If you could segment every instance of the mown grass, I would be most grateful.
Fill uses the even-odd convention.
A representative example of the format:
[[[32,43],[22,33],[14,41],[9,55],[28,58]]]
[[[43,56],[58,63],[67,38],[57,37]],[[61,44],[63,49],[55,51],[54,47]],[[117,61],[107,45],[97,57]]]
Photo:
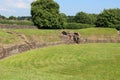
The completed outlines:
[[[78,31],[83,37],[94,36],[102,36],[100,35],[109,36],[113,36],[117,34],[117,30],[114,28],[88,28],[84,29],[78,29],[72,30],[73,32]]]
[[[92,35],[112,35],[116,34],[117,30],[113,28],[88,28],[86,29],[78,30],[80,33],[87,36]]]
[[[15,55],[0,61],[0,80],[120,80],[120,61],[120,44],[116,44],[109,43],[105,44],[89,44],[71,45],[62,45],[58,46],[50,47],[43,48],[29,51],[22,54]]]

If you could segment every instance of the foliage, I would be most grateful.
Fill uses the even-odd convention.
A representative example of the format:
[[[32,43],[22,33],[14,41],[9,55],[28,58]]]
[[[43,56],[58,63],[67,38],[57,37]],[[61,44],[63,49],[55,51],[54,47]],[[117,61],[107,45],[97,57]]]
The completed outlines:
[[[75,19],[74,21],[75,17],[76,16],[67,16],[67,22],[70,23],[75,23]]]
[[[67,18],[66,14],[62,13],[59,14],[59,19],[60,23],[59,21],[60,25],[62,25],[62,27],[60,28],[64,29],[65,25],[66,22],[67,24]]]
[[[38,0],[34,1],[31,5],[31,12],[33,23],[37,26],[39,27],[37,28],[44,28],[47,29],[45,28],[51,29],[55,29],[62,28],[63,27],[63,23],[65,22],[63,22],[59,13],[59,5],[55,2],[52,0]]]
[[[19,16],[18,15],[17,20],[27,20],[31,21],[31,16]]]
[[[50,47],[43,48],[29,51],[22,54],[18,54],[5,59],[0,61],[0,79],[3,80],[120,80],[120,74],[119,70],[120,66],[119,60],[120,62],[120,44],[116,43],[112,44],[108,43],[110,44],[90,44],[72,45],[62,45],[58,46]]]
[[[94,14],[90,14],[83,12],[78,12],[75,17],[74,20],[75,18],[75,22],[85,24],[94,24],[96,20],[96,15]]]
[[[120,25],[114,27],[118,30],[120,30]]]
[[[120,9],[116,8],[118,9],[106,9],[101,13],[99,14],[96,22],[96,26],[99,27],[110,27],[119,28],[120,24]]]
[[[6,19],[6,17],[2,15],[0,15],[0,19]]]
[[[26,20],[0,20],[0,24],[4,24],[17,25],[26,25],[33,26],[33,22]]]
[[[90,19],[90,24],[94,24],[94,26],[97,19],[98,14],[88,14],[88,15]]]
[[[11,16],[10,15],[9,20],[15,20],[18,19],[14,16]]]
[[[86,28],[95,27],[95,25],[87,24],[75,23],[66,23],[64,28],[67,29],[81,29]]]

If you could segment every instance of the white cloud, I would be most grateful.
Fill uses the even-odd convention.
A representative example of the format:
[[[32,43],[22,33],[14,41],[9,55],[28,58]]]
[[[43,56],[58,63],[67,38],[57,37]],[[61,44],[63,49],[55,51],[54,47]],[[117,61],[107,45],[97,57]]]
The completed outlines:
[[[30,8],[30,3],[36,0],[4,0],[4,1],[2,1],[2,4],[5,4],[1,6],[5,8],[21,8],[21,9],[27,9]],[[0,2],[1,2],[1,1]]]
[[[12,3],[10,4],[14,4],[11,6],[18,8],[20,8],[25,9],[29,7],[29,4],[25,3],[21,1],[20,2]]]
[[[0,8],[0,11],[7,11],[7,9],[5,8]]]
[[[16,12],[13,10],[11,10],[4,7],[0,7],[0,11],[9,12]]]
[[[0,5],[1,3],[0,8],[0,14],[7,15],[5,16],[16,15],[16,16],[23,15],[30,15],[30,11],[31,5],[30,4],[34,1],[36,0],[0,0]],[[3,5],[2,6],[2,4],[3,4]]]

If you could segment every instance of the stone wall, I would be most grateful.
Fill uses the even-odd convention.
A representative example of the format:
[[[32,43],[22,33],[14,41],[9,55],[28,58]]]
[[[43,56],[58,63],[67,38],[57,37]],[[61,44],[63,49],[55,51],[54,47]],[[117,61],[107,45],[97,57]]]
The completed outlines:
[[[90,38],[82,39],[81,37],[80,43],[120,43],[120,39],[108,39],[104,38],[94,39],[88,39]]]
[[[24,44],[14,45],[9,47],[5,47],[0,49],[0,59],[4,58],[8,56],[12,56],[10,55],[21,53],[32,49],[39,48],[47,46],[59,45],[60,44],[65,44],[65,42],[61,42],[47,43],[42,43],[36,42],[38,43],[34,42],[31,42],[31,44],[30,42],[28,46],[28,44]]]

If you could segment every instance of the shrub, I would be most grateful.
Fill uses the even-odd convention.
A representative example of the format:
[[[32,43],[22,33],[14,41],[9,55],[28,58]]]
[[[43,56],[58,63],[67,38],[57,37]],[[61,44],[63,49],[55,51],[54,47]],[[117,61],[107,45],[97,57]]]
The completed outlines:
[[[0,20],[0,24],[8,24],[15,25],[13,24],[20,25],[27,25],[32,26],[33,24],[33,22],[32,21],[20,20]]]
[[[66,29],[81,29],[86,28],[95,27],[95,25],[87,24],[75,23],[66,23],[64,27]]]
[[[118,9],[106,9],[101,13],[98,15],[96,23],[95,23],[97,27],[107,27],[112,28],[110,27],[114,28],[118,27],[120,23],[120,9],[116,8]]]

